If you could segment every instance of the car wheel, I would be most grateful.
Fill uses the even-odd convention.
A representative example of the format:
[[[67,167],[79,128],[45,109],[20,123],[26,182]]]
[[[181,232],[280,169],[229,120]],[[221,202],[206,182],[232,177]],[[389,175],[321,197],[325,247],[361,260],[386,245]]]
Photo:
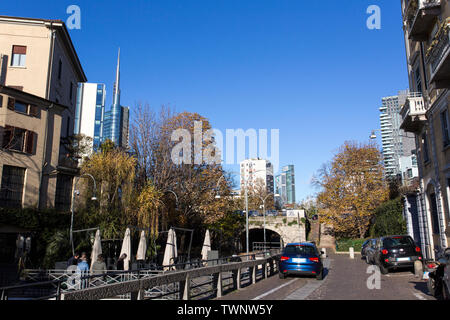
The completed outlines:
[[[435,282],[434,278],[430,277],[429,278],[427,282],[427,287],[429,292],[431,296],[435,297],[436,292],[435,289],[436,289]]]
[[[281,279],[285,279],[286,277],[286,275],[285,274],[280,272],[279,274],[279,278]]]
[[[445,282],[443,282],[442,285],[442,300],[450,300],[450,296],[449,289],[447,286]]]
[[[381,263],[379,266],[381,274],[385,275],[389,273],[389,270]]]
[[[316,275],[316,279],[319,280],[323,280],[323,268],[322,268],[319,274]]]

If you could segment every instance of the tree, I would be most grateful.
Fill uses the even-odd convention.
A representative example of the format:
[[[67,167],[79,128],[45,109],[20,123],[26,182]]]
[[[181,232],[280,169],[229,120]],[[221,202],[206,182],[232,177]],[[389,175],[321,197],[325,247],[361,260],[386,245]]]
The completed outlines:
[[[401,196],[393,200],[390,200],[380,205],[375,211],[374,222],[370,229],[370,237],[378,237],[391,235],[404,234],[406,233],[406,223],[404,219],[402,214],[402,210],[403,206]]]
[[[338,236],[365,238],[366,234],[375,209],[382,203],[388,199],[389,189],[384,178],[384,172],[379,151],[373,144],[360,144],[353,142],[346,142],[334,157],[331,163],[324,165],[313,181],[321,190],[317,198],[320,208],[320,218],[321,222],[331,225]]]

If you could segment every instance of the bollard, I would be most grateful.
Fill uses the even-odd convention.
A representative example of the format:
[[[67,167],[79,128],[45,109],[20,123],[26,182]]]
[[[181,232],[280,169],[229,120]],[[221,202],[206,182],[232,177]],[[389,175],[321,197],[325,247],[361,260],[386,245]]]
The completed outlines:
[[[349,248],[350,255],[350,259],[354,259],[354,248],[352,247]]]
[[[222,296],[222,292],[223,294],[222,289],[223,291],[222,284],[222,273],[219,272],[217,279],[217,292],[216,296],[217,298],[221,298]]]
[[[326,258],[327,256],[326,252],[326,248],[322,248],[321,251],[323,251],[322,258]]]

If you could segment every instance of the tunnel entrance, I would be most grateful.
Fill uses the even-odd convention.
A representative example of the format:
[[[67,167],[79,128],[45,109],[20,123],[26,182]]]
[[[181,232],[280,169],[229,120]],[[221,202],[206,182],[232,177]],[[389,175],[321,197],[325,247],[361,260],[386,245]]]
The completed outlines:
[[[249,251],[257,251],[264,250],[264,248],[269,249],[278,249],[282,244],[282,239],[279,233],[266,229],[266,243],[264,243],[264,228],[258,229],[249,229]],[[245,250],[246,246],[246,236],[245,231],[241,239],[242,246]]]

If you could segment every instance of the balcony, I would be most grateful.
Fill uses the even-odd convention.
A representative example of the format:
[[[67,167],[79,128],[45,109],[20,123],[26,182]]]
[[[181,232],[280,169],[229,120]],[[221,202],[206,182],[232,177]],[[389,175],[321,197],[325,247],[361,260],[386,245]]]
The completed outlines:
[[[427,41],[430,32],[435,22],[436,18],[441,12],[441,0],[410,0],[407,6],[405,13],[405,17],[407,22],[407,26],[409,26],[409,38],[414,41]]]
[[[402,119],[402,123],[400,127],[402,129],[406,132],[418,133],[421,129],[427,119],[426,118],[426,110],[425,106],[424,99],[420,93],[411,93],[406,99],[406,101],[402,108],[400,112]]]
[[[441,89],[450,88],[450,18],[447,18],[441,25],[439,30],[433,39],[432,43],[428,49],[426,53],[426,62],[430,67],[430,83],[435,85],[436,89]]]

